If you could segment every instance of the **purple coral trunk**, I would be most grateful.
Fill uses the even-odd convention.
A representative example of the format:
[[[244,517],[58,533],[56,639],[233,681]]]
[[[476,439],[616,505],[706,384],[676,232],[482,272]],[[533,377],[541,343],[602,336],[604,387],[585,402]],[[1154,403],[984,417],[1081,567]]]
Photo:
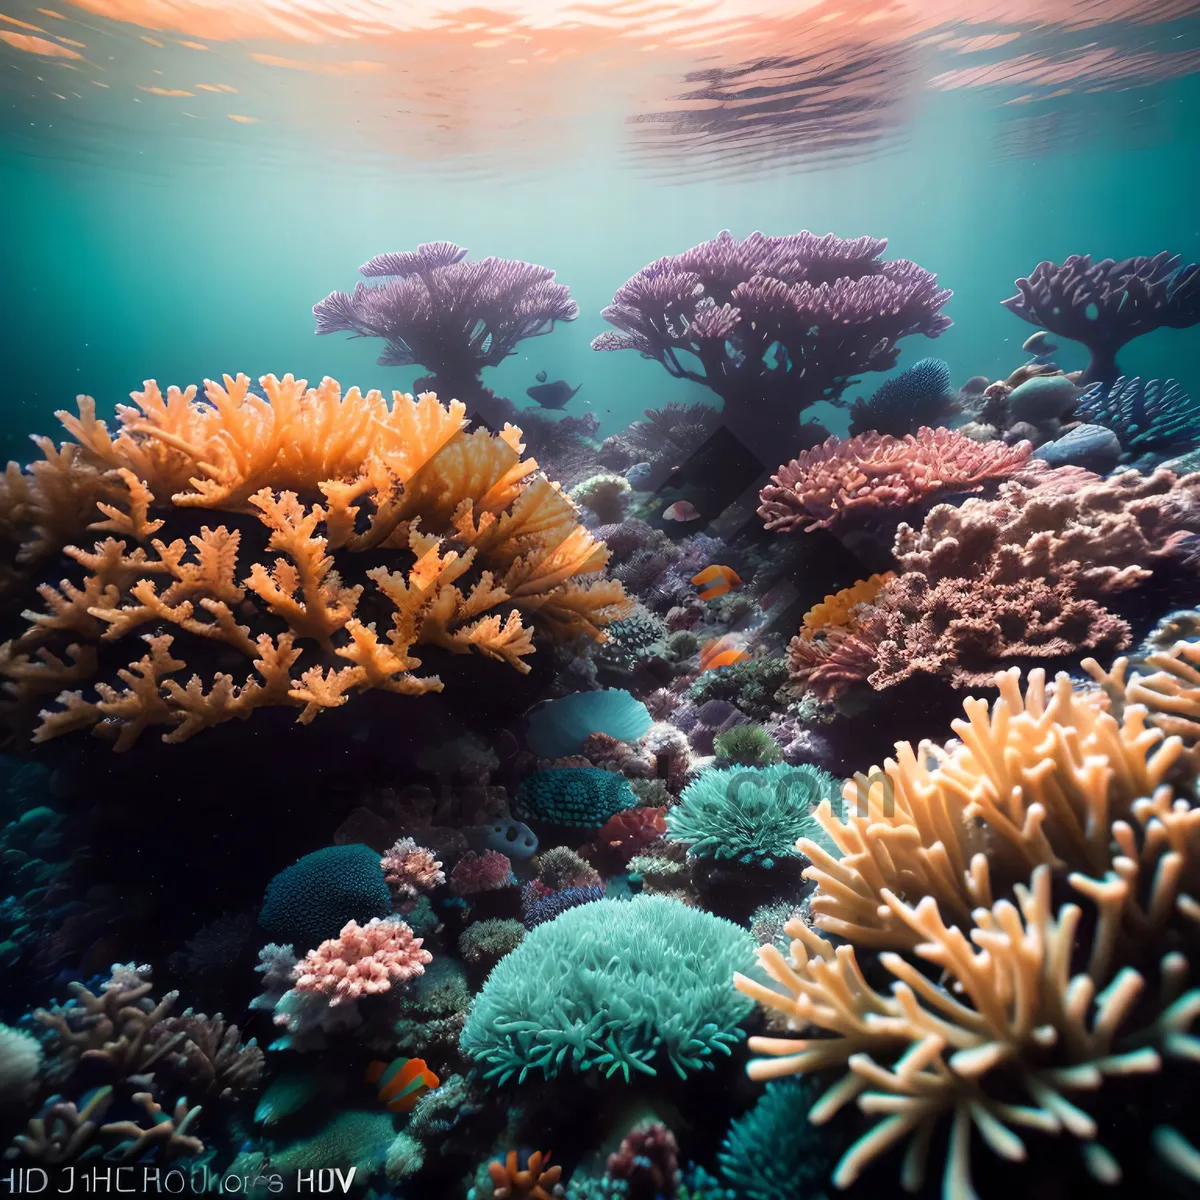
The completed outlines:
[[[741,242],[725,230],[715,239],[648,265],[628,280],[601,315],[617,328],[594,339],[595,350],[631,349],[659,362],[671,375],[704,384],[724,399],[723,422],[755,451],[775,457],[799,439],[801,411],[822,399],[839,405],[843,390],[862,372],[888,369],[897,361],[899,339],[918,332],[934,338],[952,323],[940,310],[951,296],[930,272],[907,260],[882,261],[886,240],[865,237],[846,239],[803,232],[778,238],[755,232]]]
[[[482,385],[482,367],[498,365],[525,338],[550,333],[556,321],[574,321],[579,311],[566,286],[555,282],[555,272],[528,262],[490,257],[476,262],[465,262],[467,250],[449,242],[422,243],[415,251],[378,254],[359,269],[364,278],[383,280],[372,284],[358,283],[351,294],[335,291],[313,307],[317,333],[349,332],[352,336],[383,338],[386,344],[377,361],[382,365],[404,366],[418,364],[430,371],[415,386],[435,391],[444,399],[458,399],[491,424],[511,419],[514,407]]]

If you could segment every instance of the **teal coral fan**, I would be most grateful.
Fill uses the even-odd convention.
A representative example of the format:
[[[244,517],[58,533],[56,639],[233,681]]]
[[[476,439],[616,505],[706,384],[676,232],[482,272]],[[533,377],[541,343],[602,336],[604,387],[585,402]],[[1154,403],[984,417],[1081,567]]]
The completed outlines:
[[[634,742],[650,728],[651,719],[646,706],[622,689],[605,689],[596,691],[575,693],[548,702],[533,711],[528,718],[528,744],[533,753],[543,758],[558,758],[579,752],[585,739],[592,733],[604,733],[618,740]]]
[[[602,900],[568,910],[554,920],[535,927],[515,949],[498,962],[470,1010],[460,1048],[500,1082],[538,1072],[554,1077],[563,1069],[621,1074],[627,1082],[634,1073],[654,1074],[666,1063],[681,1077],[710,1064],[715,1054],[726,1054],[743,1035],[739,1025],[752,1005],[729,986],[730,972],[754,961],[751,935],[733,923],[665,897],[640,896],[628,901]]]
[[[599,829],[610,817],[637,804],[637,798],[624,776],[603,769],[578,767],[551,769],[534,772],[522,782],[518,796],[518,810],[522,816],[568,826]]]
[[[799,837],[812,835],[815,807],[825,798],[838,795],[838,784],[829,774],[809,765],[794,767],[783,763],[763,768],[732,767],[706,771],[683,791],[680,804],[666,815],[668,838],[688,846],[690,858],[728,859],[769,868],[781,859],[798,857],[795,844]]]

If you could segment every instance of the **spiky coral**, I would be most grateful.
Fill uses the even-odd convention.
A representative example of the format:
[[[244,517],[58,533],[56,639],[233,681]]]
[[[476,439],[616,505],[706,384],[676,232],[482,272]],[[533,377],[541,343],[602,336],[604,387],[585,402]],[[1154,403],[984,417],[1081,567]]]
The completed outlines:
[[[385,879],[394,897],[403,902],[414,901],[421,892],[431,890],[445,882],[445,874],[441,869],[442,863],[436,859],[432,851],[420,846],[411,838],[401,838],[396,841],[382,857],[381,864]]]
[[[488,1164],[488,1172],[493,1185],[492,1200],[550,1200],[563,1194],[558,1182],[562,1173],[561,1165],[549,1166],[550,1152],[535,1151],[525,1156],[512,1149],[503,1161],[497,1160]]]
[[[418,677],[413,645],[433,645],[455,654],[476,652],[524,671],[534,647],[526,618],[558,638],[585,634],[602,641],[602,627],[625,614],[629,606],[620,585],[600,578],[608,551],[577,523],[574,508],[522,453],[519,430],[463,432],[463,405],[394,394],[390,406],[379,393],[346,392],[328,378],[313,390],[290,376],[262,379],[267,399],[254,395],[245,375],[206,384],[207,403],[197,402],[195,388],[162,394],[153,382],[118,411],[120,430],[113,437],[85,396],[76,415],[58,414],[78,444],[44,449],[52,466],[13,477],[32,489],[56,498],[69,480],[119,479],[89,527],[114,533],[89,551],[70,544],[64,550],[84,576],[39,588],[45,605],[21,636],[0,649],[0,667],[21,710],[61,692],[61,708],[43,715],[36,740],[91,726],[126,750],[148,725],[167,726],[164,741],[175,742],[269,704],[299,707],[301,723],[369,688],[414,695],[442,688],[437,676]],[[65,688],[96,673],[95,643],[116,641],[153,623],[171,630],[146,637],[151,651],[117,674],[119,686],[100,680],[94,700]],[[242,683],[223,673],[182,683],[170,678],[205,640],[236,649],[254,668]],[[30,545],[57,547],[79,534],[98,501],[71,507],[46,498],[38,509],[61,516],[53,530],[30,530]],[[154,536],[176,508],[219,509],[232,522],[167,542]],[[350,585],[342,575],[364,551],[392,553],[396,564],[375,566]],[[265,532],[274,561],[254,562],[242,578],[238,556]],[[339,670],[303,664],[309,645],[346,660]],[[257,632],[243,621],[258,618],[283,633]]]
[[[845,815],[822,803],[817,818],[842,852],[840,861],[805,839],[798,846],[814,860],[807,874],[819,884],[811,905],[815,927],[848,940],[837,948],[801,921],[789,922],[790,954],[765,945],[758,954],[774,985],[737,977],[737,987],[772,1010],[796,1036],[752,1038],[751,1048],[767,1056],[749,1067],[756,1079],[827,1071],[843,1073],[811,1110],[810,1120],[820,1125],[853,1101],[874,1124],[842,1157],[833,1182],[845,1188],[890,1147],[910,1139],[901,1180],[911,1191],[921,1187],[935,1126],[944,1117],[952,1119],[945,1193],[972,1198],[969,1155],[973,1129],[991,1152],[1021,1162],[1029,1153],[1021,1133],[1078,1138],[1085,1170],[1107,1184],[1122,1177],[1118,1159],[1098,1140],[1099,1123],[1088,1110],[1130,1076],[1186,1067],[1200,991],[1185,991],[1189,961],[1200,949],[1200,812],[1163,782],[1179,757],[1180,743],[1145,725],[1145,710],[1131,705],[1118,721],[1101,693],[1077,694],[1064,674],[1047,690],[1042,671],[1032,671],[1024,696],[1016,669],[996,678],[1002,695],[990,711],[983,700],[966,700],[967,720],[953,723],[960,741],[944,748],[897,746],[897,759],[847,785]],[[1151,1140],[1177,1167],[1196,1155],[1182,1134],[1150,1115]],[[1096,909],[1090,936],[1078,945],[1084,909],[1073,901],[1054,907],[1055,880]],[[859,956],[882,948],[877,964],[894,979],[889,995],[870,983]],[[1157,966],[1161,987],[1148,988],[1146,974]]]
[[[1018,471],[1032,450],[1027,442],[1010,447],[999,443],[978,443],[952,430],[922,428],[915,434],[898,438],[868,433],[844,440],[833,437],[782,466],[761,491],[758,513],[769,530],[810,531],[853,523],[879,520],[947,492],[978,491],[985,481],[1004,478]]]

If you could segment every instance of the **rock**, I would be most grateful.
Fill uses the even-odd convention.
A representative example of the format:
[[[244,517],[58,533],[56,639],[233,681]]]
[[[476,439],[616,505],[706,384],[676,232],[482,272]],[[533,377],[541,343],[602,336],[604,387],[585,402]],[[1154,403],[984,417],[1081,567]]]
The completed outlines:
[[[1034,453],[1034,457],[1045,460],[1053,467],[1073,465],[1104,475],[1111,471],[1118,463],[1121,453],[1121,446],[1116,434],[1101,425],[1083,424],[1075,427],[1057,439],[1040,446]]]
[[[1066,375],[1041,375],[1030,379],[1013,389],[1008,398],[1008,409],[1012,421],[1039,424],[1054,418],[1061,418],[1072,410],[1079,395],[1079,390]]]

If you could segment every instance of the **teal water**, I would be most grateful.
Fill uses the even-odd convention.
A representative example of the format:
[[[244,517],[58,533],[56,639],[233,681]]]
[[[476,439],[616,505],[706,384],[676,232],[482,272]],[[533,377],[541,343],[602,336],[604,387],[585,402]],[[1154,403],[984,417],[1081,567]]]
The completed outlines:
[[[233,372],[334,376],[345,384],[407,390],[422,370],[378,367],[371,343],[312,335],[311,306],[331,290],[351,288],[359,265],[375,253],[448,238],[482,255],[522,258],[553,267],[581,306],[580,318],[522,346],[484,382],[522,404],[537,370],[584,386],[569,410],[595,412],[604,435],[619,430],[649,406],[711,399],[704,389],[668,378],[657,364],[626,354],[594,354],[588,343],[607,327],[598,314],[620,284],[643,264],[728,230],[887,236],[888,255],[916,259],[956,293],[947,310],[955,325],[938,339],[907,338],[897,369],[929,353],[946,358],[956,384],[977,373],[1000,379],[1023,360],[1019,346],[1030,330],[998,304],[1038,261],[1080,252],[1117,258],[1167,249],[1200,258],[1195,192],[1200,161],[1200,80],[1193,76],[1133,86],[1124,79],[1015,107],[1000,64],[996,86],[939,91],[926,85],[937,67],[930,58],[892,114],[890,136],[857,149],[852,162],[772,157],[769,139],[749,161],[630,154],[631,125],[598,94],[564,140],[552,109],[526,121],[516,150],[500,145],[482,167],[471,157],[357,153],[327,127],[280,129],[280,121],[199,131],[174,115],[140,114],[137,125],[112,106],[85,124],[73,126],[69,106],[51,97],[23,94],[13,75],[28,72],[28,56],[0,45],[9,91],[0,159],[7,245],[3,302],[4,452],[19,455],[24,433],[48,427],[51,412],[84,391],[112,405],[147,378],[182,384]],[[1127,373],[1178,378],[1192,393],[1200,389],[1200,328],[1141,337],[1122,356]],[[1179,57],[1195,42],[1195,30],[1179,22],[1144,28],[1139,41]],[[277,98],[260,78],[257,99],[287,112],[289,92]],[[1078,347],[1067,344],[1059,358],[1067,370],[1083,364]],[[352,111],[356,86],[333,81]],[[846,395],[868,394],[880,380],[874,376]],[[133,33],[116,33],[128,55]],[[841,418],[823,414],[835,432]]]

